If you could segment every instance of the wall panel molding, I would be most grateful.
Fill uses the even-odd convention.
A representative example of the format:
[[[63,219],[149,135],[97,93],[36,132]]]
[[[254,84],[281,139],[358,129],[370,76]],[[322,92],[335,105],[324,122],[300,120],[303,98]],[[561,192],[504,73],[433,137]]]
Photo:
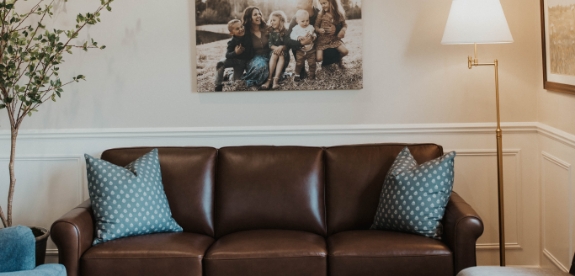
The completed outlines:
[[[570,263],[573,252],[573,190],[571,178],[573,165],[545,151],[541,151],[541,163],[540,167],[541,183],[541,209],[542,215],[541,219],[542,223],[542,240],[541,242],[543,255],[560,269],[566,271],[566,264]],[[558,228],[549,238],[547,232],[548,223],[556,222],[554,225],[561,224],[566,218],[569,219],[565,229]],[[568,244],[567,252],[564,252],[564,247],[558,246],[557,235],[565,234],[564,236],[560,236],[558,240],[564,240],[564,244]],[[547,171],[554,168],[564,171],[560,173]],[[566,195],[567,202],[561,202],[559,197]],[[558,193],[560,194],[547,195],[548,188],[551,193]],[[560,203],[568,206],[559,206]],[[552,166],[548,168],[545,163]],[[565,210],[565,212],[557,211],[559,210]],[[562,265],[561,259],[565,263]]]
[[[84,158],[78,155],[26,155],[22,154],[16,156],[15,164],[17,183],[14,198],[14,223],[19,224],[42,227],[49,229],[52,222],[79,203],[83,201],[87,192],[87,187],[85,179]],[[0,183],[0,194],[6,194],[8,185],[7,166],[2,165]],[[50,238],[47,245],[47,256],[57,256],[58,252]],[[0,156],[0,163],[8,164],[10,156]],[[0,198],[0,204],[6,204],[6,198]]]
[[[477,243],[475,247],[479,250],[498,250],[499,248],[499,243]],[[510,250],[510,249],[514,250],[518,250],[522,249],[521,245],[518,243],[514,243],[506,242],[505,245],[506,250]]]
[[[565,272],[568,272],[568,267],[562,264],[558,258],[565,260],[566,264],[569,264],[575,250],[573,237],[575,228],[574,194],[572,165],[568,162],[561,159],[553,155],[571,156],[563,151],[573,152],[575,149],[575,135],[566,132],[542,123],[537,123],[537,127],[540,137],[550,138],[545,142],[540,141],[540,147],[546,144],[545,150],[541,151],[540,160],[540,188],[542,192],[541,207],[541,223],[542,231],[541,235],[542,255],[558,268]],[[546,185],[560,185],[556,183],[547,183],[544,169],[543,162],[547,162],[552,165],[565,171],[567,175],[564,192],[569,194],[569,207],[559,215],[568,219],[568,234],[566,238],[569,243],[569,253],[565,256],[556,256],[551,253],[547,247],[545,239],[545,223],[550,215],[546,211],[544,193]],[[573,162],[572,158],[569,162]]]
[[[84,159],[82,156],[72,155],[22,155],[24,156],[17,155],[15,158],[15,167],[19,166],[18,162],[25,161],[50,162],[55,162],[70,161],[74,162],[77,166],[78,170],[82,171]],[[77,183],[81,186],[77,193],[78,199],[84,201],[84,195],[87,191],[87,186],[84,180],[86,173],[80,172],[77,178]],[[0,161],[9,162],[9,156],[0,156]]]
[[[518,240],[515,242],[510,242],[508,239],[505,244],[505,248],[508,249],[518,250],[524,248],[521,246],[523,237],[522,229],[523,219],[524,215],[522,205],[519,203],[523,201],[522,194],[522,190],[521,173],[522,169],[521,162],[521,149],[508,148],[510,149],[503,148],[503,156],[513,156],[515,160],[516,165],[514,169],[516,183],[514,183],[515,190],[514,192],[516,204],[516,212],[513,217],[515,218],[515,236]],[[495,159],[497,155],[497,151],[492,149],[456,149],[457,156],[478,157],[493,156]],[[479,250],[488,250],[499,249],[499,244],[496,240],[495,242],[481,242],[476,244],[476,248]],[[506,229],[509,229],[509,220],[506,219]],[[506,236],[509,237],[509,232],[506,231]],[[447,152],[453,150],[444,150]],[[507,172],[511,169],[507,168]],[[505,196],[509,198],[509,195]]]
[[[84,159],[82,156],[72,155],[22,155],[24,156],[17,155],[15,158],[15,167],[19,166],[19,161],[26,161],[49,162],[56,162],[71,161],[77,164],[79,170],[82,170],[83,166]],[[84,180],[85,176],[85,173],[79,173],[77,179],[78,182],[81,186],[77,194],[78,198],[83,201],[84,199],[84,195],[87,191],[87,186]],[[9,156],[0,156],[0,161],[9,162]]]
[[[546,160],[560,167],[565,170],[570,171],[571,169],[571,164],[556,157],[547,152],[543,151],[542,150],[541,154],[544,160]]]

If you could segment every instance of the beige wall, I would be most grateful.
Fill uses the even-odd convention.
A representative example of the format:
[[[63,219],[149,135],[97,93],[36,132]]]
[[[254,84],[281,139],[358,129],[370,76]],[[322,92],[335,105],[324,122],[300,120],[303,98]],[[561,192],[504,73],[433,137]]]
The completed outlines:
[[[39,113],[24,122],[23,128],[32,129],[107,128],[145,128],[168,127],[303,125],[457,123],[491,122],[495,120],[493,73],[491,68],[467,69],[466,57],[473,52],[472,46],[443,46],[440,42],[452,0],[413,0],[391,1],[364,0],[364,89],[359,91],[257,92],[202,94],[195,92],[195,49],[193,43],[195,39],[193,1],[122,0],[113,3],[113,13],[103,13],[101,24],[91,27],[83,38],[93,37],[109,47],[103,51],[79,52],[68,59],[63,77],[81,73],[87,76],[88,81],[68,86],[61,101],[43,106]],[[541,91],[538,0],[501,0],[516,43],[504,45],[483,45],[479,47],[480,59],[487,62],[496,57],[500,60],[502,122],[532,122],[537,120],[537,93]],[[73,24],[62,13],[74,14],[98,1],[71,1],[61,7],[58,14],[59,24]],[[0,128],[8,125],[5,116],[0,116]]]
[[[571,134],[575,134],[575,94],[558,93],[541,89],[538,93],[538,121],[540,122],[562,130]]]

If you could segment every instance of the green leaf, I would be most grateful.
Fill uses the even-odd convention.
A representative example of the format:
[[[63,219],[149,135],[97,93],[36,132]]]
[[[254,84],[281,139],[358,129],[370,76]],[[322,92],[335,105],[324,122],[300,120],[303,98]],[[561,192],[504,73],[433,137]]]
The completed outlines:
[[[2,51],[0,62],[0,87],[9,94],[3,94],[0,103],[0,108],[8,108],[14,105],[18,110],[30,116],[38,110],[32,108],[41,105],[46,97],[50,97],[54,101],[63,94],[63,85],[57,73],[62,69],[64,51],[72,55],[75,45],[70,44],[70,40],[78,39],[83,26],[97,24],[100,20],[100,11],[104,9],[111,11],[110,3],[114,0],[100,0],[100,5],[95,12],[83,12],[76,15],[76,28],[72,27],[68,30],[63,30],[52,27],[53,23],[51,19],[44,21],[47,15],[51,18],[54,14],[54,2],[50,1],[44,5],[36,5],[30,10],[20,13],[16,12],[25,8],[22,2],[27,1],[7,0],[0,0],[0,23],[5,31],[0,31],[0,43]],[[105,49],[106,45],[101,45],[91,38],[80,46],[85,51],[91,48]],[[74,81],[86,80],[84,75],[73,76]],[[25,21],[29,16],[31,20]]]

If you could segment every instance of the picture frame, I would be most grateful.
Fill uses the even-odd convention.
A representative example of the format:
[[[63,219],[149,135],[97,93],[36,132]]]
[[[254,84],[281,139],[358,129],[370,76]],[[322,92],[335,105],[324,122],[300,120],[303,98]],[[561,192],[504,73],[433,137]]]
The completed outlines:
[[[541,20],[542,48],[544,88],[551,91],[575,94],[575,47],[571,43],[575,38],[575,31],[573,27],[575,24],[575,0],[540,0]]]
[[[197,92],[307,91],[318,90],[363,90],[363,39],[362,0],[330,0],[329,8],[323,8],[318,0],[195,0],[195,27],[196,45],[195,78],[197,82]]]

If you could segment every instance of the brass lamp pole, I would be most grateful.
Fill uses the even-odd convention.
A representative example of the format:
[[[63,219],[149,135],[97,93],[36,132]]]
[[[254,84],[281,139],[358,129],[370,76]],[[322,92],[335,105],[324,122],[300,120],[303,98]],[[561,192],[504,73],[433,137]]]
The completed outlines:
[[[468,57],[468,68],[471,69],[475,66],[494,66],[495,72],[495,81],[496,103],[497,125],[496,130],[497,152],[497,164],[498,186],[498,200],[499,222],[499,244],[500,266],[505,266],[505,253],[504,220],[504,193],[503,164],[502,141],[502,131],[500,125],[499,85],[498,68],[498,61],[496,58],[493,63],[479,63],[477,57],[477,45],[475,42],[474,47],[475,49],[474,58]]]

